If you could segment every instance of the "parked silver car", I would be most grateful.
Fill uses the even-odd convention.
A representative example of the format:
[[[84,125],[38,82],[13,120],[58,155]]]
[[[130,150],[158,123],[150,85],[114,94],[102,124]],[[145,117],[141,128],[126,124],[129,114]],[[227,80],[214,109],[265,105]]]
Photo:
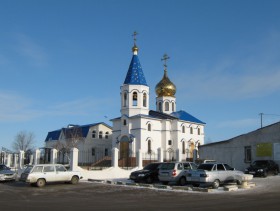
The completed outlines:
[[[189,171],[187,179],[188,182],[197,185],[211,186],[216,189],[221,185],[219,184],[221,184],[229,182],[236,182],[236,183],[241,185],[242,181],[247,181],[252,179],[252,175],[247,175],[245,174],[241,171],[236,170],[227,164],[219,163],[203,163],[198,166],[197,170],[193,170]]]
[[[195,163],[191,162],[167,162],[162,164],[159,170],[159,175],[158,177],[160,181],[164,184],[168,184],[170,182],[174,182],[178,184],[178,185],[182,185],[182,186],[186,184],[186,178],[189,170],[198,168],[197,167],[197,165]]]
[[[10,168],[3,164],[0,164],[0,181],[11,181],[16,179],[16,173],[10,169]]]
[[[20,181],[26,182],[27,183],[36,185],[39,187],[43,187],[46,183],[57,182],[68,182],[72,184],[77,184],[82,177],[80,173],[81,172],[73,171],[68,171],[63,165],[59,164],[36,164],[38,165],[31,166],[27,166],[23,173],[21,174]]]

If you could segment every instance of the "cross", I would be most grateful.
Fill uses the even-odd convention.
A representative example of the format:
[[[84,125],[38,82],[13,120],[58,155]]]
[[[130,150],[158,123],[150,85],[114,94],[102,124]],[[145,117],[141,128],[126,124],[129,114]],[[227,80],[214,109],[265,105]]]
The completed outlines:
[[[131,35],[135,38],[133,38],[134,40],[134,44],[136,44],[136,37],[138,34],[135,30],[134,33]]]
[[[162,59],[160,60],[163,61],[164,59],[164,64],[165,70],[167,66],[166,61],[171,58],[166,54],[164,54]]]

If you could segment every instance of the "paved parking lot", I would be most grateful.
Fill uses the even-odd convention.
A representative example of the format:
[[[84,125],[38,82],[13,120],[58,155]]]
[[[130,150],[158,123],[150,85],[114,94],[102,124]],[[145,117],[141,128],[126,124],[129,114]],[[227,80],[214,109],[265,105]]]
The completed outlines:
[[[82,182],[77,185],[63,184],[56,184],[48,185],[43,188],[32,187],[20,182],[16,182],[0,183],[0,206],[1,210],[19,210],[23,211],[28,210],[83,210],[151,210],[181,210],[185,209],[198,210],[249,210],[253,209],[258,210],[262,209],[269,210],[279,210],[280,205],[279,201],[280,195],[280,176],[273,176],[265,178],[254,178],[252,182],[256,183],[256,187],[245,190],[244,189],[232,192],[213,192],[209,193],[197,192],[188,192],[171,191],[143,188],[138,188],[120,185],[113,185],[90,182]]]

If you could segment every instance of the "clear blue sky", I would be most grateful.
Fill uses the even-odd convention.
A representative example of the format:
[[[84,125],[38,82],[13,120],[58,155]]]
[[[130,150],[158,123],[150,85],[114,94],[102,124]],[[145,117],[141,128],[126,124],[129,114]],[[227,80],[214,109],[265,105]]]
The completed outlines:
[[[37,147],[42,147],[48,131],[59,129],[71,123],[81,125],[99,122],[111,124],[110,119],[120,116],[120,87],[124,81],[132,55],[131,48],[133,44],[132,32],[136,30],[139,34],[137,41],[139,49],[139,57],[147,82],[150,87],[150,109],[155,109],[155,97],[154,87],[163,76],[163,65],[161,58],[165,52],[171,57],[168,63],[168,75],[177,87],[177,110],[184,110],[206,123],[205,138],[206,143],[225,140],[256,129],[260,127],[260,113],[277,115],[264,115],[262,124],[267,125],[280,120],[280,40],[280,0],[236,0],[232,1],[220,0],[95,0],[12,0],[0,0],[0,129],[0,146],[10,148],[16,134],[20,131],[34,132]]]

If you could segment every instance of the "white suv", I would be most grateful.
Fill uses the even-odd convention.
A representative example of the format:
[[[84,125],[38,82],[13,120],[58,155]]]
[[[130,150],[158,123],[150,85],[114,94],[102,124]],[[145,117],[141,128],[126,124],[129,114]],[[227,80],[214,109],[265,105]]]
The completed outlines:
[[[36,164],[38,165],[28,166],[27,167],[21,175],[20,180],[21,181],[23,181],[32,185],[36,185],[39,187],[43,187],[46,183],[55,182],[69,182],[72,184],[77,184],[82,177],[80,173],[81,172],[72,171],[68,171],[63,165],[59,164]]]

